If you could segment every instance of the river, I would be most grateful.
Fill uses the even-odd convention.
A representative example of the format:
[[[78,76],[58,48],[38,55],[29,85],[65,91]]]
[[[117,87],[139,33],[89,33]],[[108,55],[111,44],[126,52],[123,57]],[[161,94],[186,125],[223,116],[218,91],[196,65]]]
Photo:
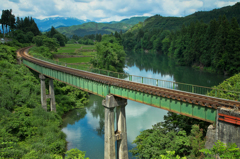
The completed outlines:
[[[63,126],[62,131],[67,135],[68,149],[77,148],[83,151],[86,151],[86,157],[93,159],[104,159],[104,108],[102,105],[102,99],[104,98],[94,95],[90,95],[89,102],[85,107],[85,109],[77,109],[69,112],[63,119]],[[178,66],[174,60],[170,59],[164,55],[139,53],[141,54],[132,53],[128,55],[124,71],[132,75],[136,75],[146,77],[178,82],[186,83],[210,87],[218,84],[228,77],[221,75],[213,74],[194,69],[190,67]],[[128,148],[129,150],[136,146],[132,143],[136,137],[141,133],[139,132],[150,128],[157,123],[163,121],[163,117],[167,114],[167,111],[129,100],[126,108],[127,128]],[[129,154],[129,158],[133,158],[130,152]]]

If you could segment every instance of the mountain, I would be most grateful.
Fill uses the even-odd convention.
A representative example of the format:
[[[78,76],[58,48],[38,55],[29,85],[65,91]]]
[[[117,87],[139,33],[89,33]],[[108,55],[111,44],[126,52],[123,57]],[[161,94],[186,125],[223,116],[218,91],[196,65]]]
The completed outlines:
[[[220,15],[221,16],[225,15],[230,22],[233,17],[237,18],[236,19],[240,25],[240,2],[237,2],[236,4],[232,6],[228,6],[217,9],[214,9],[210,11],[199,11],[187,16],[183,17],[165,17],[158,15],[153,16],[148,18],[144,21],[144,24],[137,24],[128,30],[128,32],[135,32],[139,29],[141,28],[144,30],[160,29],[177,30],[181,28],[183,24],[188,25],[192,22],[198,21],[202,21],[205,23],[209,23],[213,18],[218,19]]]
[[[55,18],[50,18],[42,19],[42,20],[34,18],[34,20],[38,27],[40,31],[45,31],[49,30],[52,26],[56,28],[60,26],[62,26],[67,27],[65,26],[79,25],[85,23],[90,22],[90,20],[81,20],[76,18],[66,17],[53,17]]]
[[[146,20],[146,19],[150,17],[144,16],[141,17],[131,17],[130,19],[126,18],[128,19],[124,19],[118,22],[119,21],[114,21],[108,23],[112,24],[117,23],[122,23],[134,25],[140,22],[142,22]]]
[[[114,21],[107,23],[102,23],[90,22],[79,25],[75,25],[68,27],[61,27],[57,28],[58,31],[68,37],[70,37],[75,34],[75,35],[82,36],[93,34],[101,33],[102,34],[109,34],[112,32],[118,31],[118,32],[122,31],[125,32],[135,24],[142,22],[149,17],[133,17],[129,19],[125,19],[118,22]]]

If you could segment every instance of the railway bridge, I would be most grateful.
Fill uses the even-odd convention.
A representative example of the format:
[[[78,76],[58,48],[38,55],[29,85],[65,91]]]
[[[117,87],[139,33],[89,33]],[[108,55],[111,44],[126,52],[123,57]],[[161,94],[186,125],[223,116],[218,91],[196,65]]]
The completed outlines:
[[[235,142],[240,148],[240,102],[232,100],[218,98],[219,93],[226,93],[226,90],[219,90],[211,88],[174,82],[148,78],[91,68],[82,69],[75,65],[71,66],[55,61],[38,57],[32,57],[27,54],[29,47],[20,49],[17,52],[19,63],[22,63],[29,68],[39,73],[39,77],[41,81],[41,102],[43,109],[47,110],[47,98],[50,98],[51,111],[56,111],[55,101],[53,80],[57,80],[91,93],[106,98],[102,100],[102,104],[105,108],[105,125],[104,148],[104,159],[112,159],[116,157],[115,144],[117,144],[117,157],[120,159],[124,159],[128,158],[127,136],[126,123],[125,107],[127,104],[127,99],[146,104],[158,108],[163,109],[183,115],[213,123],[208,129],[206,147],[210,148],[218,139],[225,143]],[[45,78],[49,78],[49,94],[46,96],[45,83]],[[117,130],[114,129],[114,110],[116,106],[116,124]],[[210,91],[215,92],[215,97],[205,95]],[[236,92],[227,92],[229,93],[236,94]]]

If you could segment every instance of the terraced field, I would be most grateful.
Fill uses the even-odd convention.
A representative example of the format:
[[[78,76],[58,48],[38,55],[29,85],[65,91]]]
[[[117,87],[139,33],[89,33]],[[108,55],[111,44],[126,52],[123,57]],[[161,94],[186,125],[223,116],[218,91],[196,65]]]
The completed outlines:
[[[64,47],[60,47],[57,52],[54,52],[54,54],[68,54],[75,55],[73,54],[79,55],[83,55],[88,56],[86,55],[94,56],[96,52],[96,48],[95,45],[91,45],[75,44],[66,44],[66,46]]]
[[[59,58],[59,61],[69,63],[83,63],[84,62],[85,63],[90,62],[90,61],[92,57],[74,57],[70,58]]]
[[[58,60],[64,62],[73,64],[73,63],[81,65],[90,66],[91,64],[89,63],[92,57],[94,57],[96,53],[96,49],[95,45],[91,45],[75,44],[66,44],[66,46],[58,49],[58,52],[56,52],[53,54],[60,55],[70,56],[74,55],[79,56],[84,56],[82,57],[70,57],[58,58]]]

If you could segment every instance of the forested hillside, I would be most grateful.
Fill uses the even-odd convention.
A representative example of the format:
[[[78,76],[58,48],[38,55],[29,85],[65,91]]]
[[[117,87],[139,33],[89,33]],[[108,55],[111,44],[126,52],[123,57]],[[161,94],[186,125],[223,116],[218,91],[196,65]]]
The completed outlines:
[[[146,21],[145,20],[149,17],[145,16],[142,16],[144,17],[132,17],[128,19],[129,18],[125,19],[124,19],[120,21],[115,21],[109,22],[110,24],[117,23],[121,23],[130,24],[134,25],[140,22]]]
[[[220,16],[221,16],[225,15],[228,20],[231,20],[233,16],[234,17],[236,18],[239,24],[240,24],[240,2],[239,2],[232,6],[229,6],[218,9],[215,9],[211,11],[200,11],[196,12],[193,14],[183,17],[164,17],[160,15],[157,15],[150,17],[144,21],[144,25],[142,27],[143,30],[147,29],[149,30],[156,29],[160,29],[177,30],[182,27],[183,23],[185,25],[189,25],[193,22],[200,21],[202,20],[204,23],[208,23],[215,18],[216,19]]]
[[[32,45],[35,40],[40,46],[35,48],[34,53],[46,57],[52,57],[52,51],[61,45],[57,38],[62,35],[55,31],[54,28],[45,35],[42,35],[33,19],[28,17],[23,19],[17,18],[16,22],[9,23],[9,18],[16,17],[8,10],[2,10],[1,23],[6,28],[4,34],[0,34],[0,38],[5,36],[6,42],[0,45],[0,127],[0,158],[20,158],[27,159],[32,158],[41,159],[62,158],[66,151],[66,135],[62,132],[60,127],[62,123],[62,115],[72,109],[77,108],[83,108],[83,105],[88,102],[88,94],[85,92],[60,82],[54,81],[56,105],[57,112],[49,112],[50,106],[48,102],[48,112],[44,111],[41,106],[40,95],[40,87],[39,74],[27,68],[26,66],[17,64],[16,53],[17,49]],[[68,152],[70,157],[73,153],[75,157],[81,155],[84,159],[84,153],[75,149]],[[47,85],[45,90],[49,91]],[[85,109],[83,109],[83,117],[84,113]],[[49,82],[47,78],[46,83]]]
[[[162,23],[156,24],[158,16],[151,17],[144,22],[146,24],[140,23],[134,26],[123,35],[123,45],[126,50],[143,51],[147,52],[150,50],[166,54],[171,57],[176,59],[179,65],[194,66],[206,69],[210,71],[228,74],[234,74],[240,71],[240,64],[239,60],[240,54],[240,29],[238,24],[240,16],[233,17],[236,13],[240,12],[240,3],[236,3],[233,7],[226,7],[208,12],[210,14],[204,13],[206,18],[199,21],[199,19],[192,15],[184,18],[192,17],[192,22],[188,25],[181,24],[175,31],[166,29],[165,30]],[[205,23],[209,18],[213,18],[209,23]],[[225,15],[218,15],[224,12],[228,13]],[[172,25],[176,26],[179,24],[174,22]]]
[[[123,20],[119,22],[118,22],[102,23],[91,22],[85,23],[81,25],[75,25],[68,27],[63,27],[57,28],[58,31],[68,37],[70,37],[74,35],[80,36],[82,37],[86,35],[97,34],[111,34],[111,33],[116,31],[121,32],[119,31],[125,32],[135,24],[140,23],[138,22],[142,22],[148,17],[131,17],[133,18]]]

